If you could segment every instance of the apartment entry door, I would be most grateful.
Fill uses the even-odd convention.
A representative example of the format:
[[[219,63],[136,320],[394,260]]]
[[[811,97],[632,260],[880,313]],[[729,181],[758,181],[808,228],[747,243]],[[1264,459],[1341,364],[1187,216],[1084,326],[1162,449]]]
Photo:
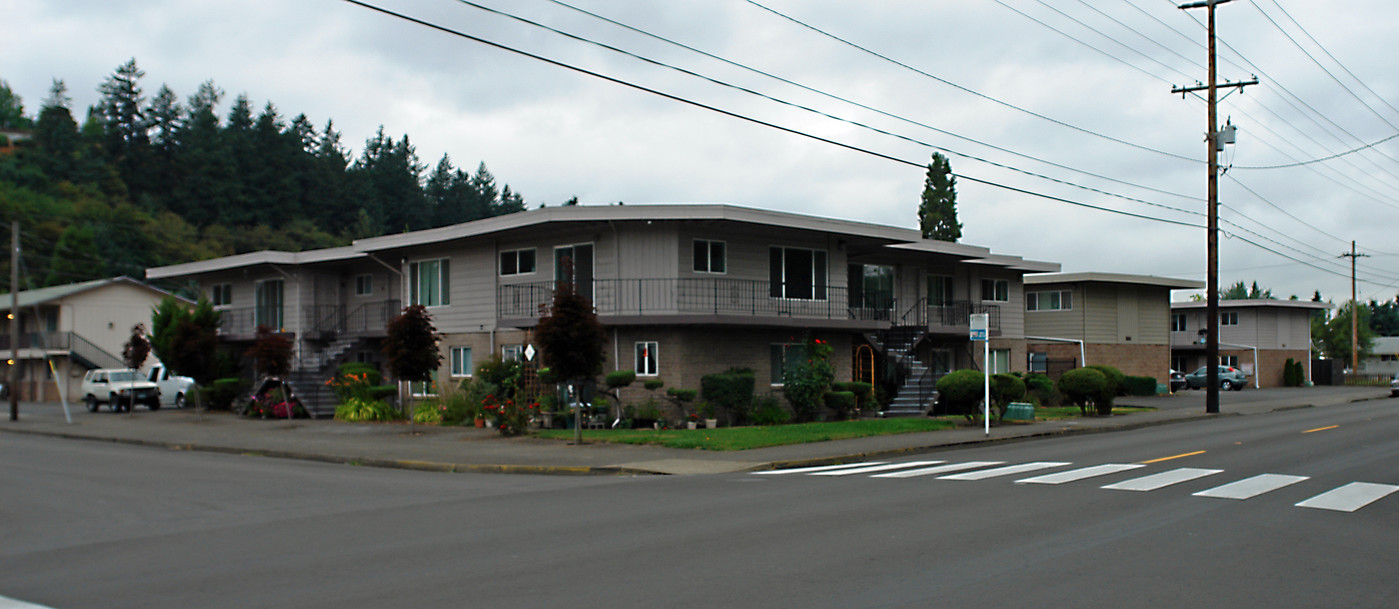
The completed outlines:
[[[594,278],[593,267],[593,244],[578,244],[574,245],[556,247],[554,251],[555,263],[555,280],[568,282],[573,284],[578,293],[589,300],[593,300],[593,282]]]

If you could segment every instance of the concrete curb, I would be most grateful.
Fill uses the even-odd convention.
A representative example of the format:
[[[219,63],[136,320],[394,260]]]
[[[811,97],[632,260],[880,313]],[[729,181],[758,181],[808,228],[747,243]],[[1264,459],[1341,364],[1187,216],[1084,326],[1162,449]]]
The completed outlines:
[[[115,438],[40,430],[13,429],[0,427],[0,431],[11,433],[138,446],[176,451],[206,452],[225,454],[297,460],[333,464],[444,473],[483,473],[539,475],[601,476],[652,475],[669,475],[664,473],[636,468],[613,466],[566,466],[499,464],[464,464],[405,459],[388,459],[311,453],[292,451],[255,449],[198,444],[155,441],[132,438]]]

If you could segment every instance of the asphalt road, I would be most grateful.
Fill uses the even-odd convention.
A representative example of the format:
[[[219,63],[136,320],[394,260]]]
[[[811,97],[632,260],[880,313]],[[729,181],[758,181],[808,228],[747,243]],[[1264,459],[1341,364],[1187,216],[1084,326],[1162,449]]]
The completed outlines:
[[[1355,482],[1399,486],[1399,403],[1382,401],[944,451],[901,458],[887,469],[842,475],[828,472],[625,478],[434,474],[14,436],[0,443],[0,596],[55,607],[925,607],[1393,607],[1399,561],[1399,492],[1346,511],[1297,506]],[[1184,468],[1201,476],[1154,490],[1112,490]],[[1056,484],[1023,481],[1051,475],[1114,465],[1134,468]],[[1249,480],[1277,486],[1246,499],[1219,497]],[[1037,470],[975,479],[997,467],[1052,463]],[[968,468],[930,475],[907,475],[931,467]]]

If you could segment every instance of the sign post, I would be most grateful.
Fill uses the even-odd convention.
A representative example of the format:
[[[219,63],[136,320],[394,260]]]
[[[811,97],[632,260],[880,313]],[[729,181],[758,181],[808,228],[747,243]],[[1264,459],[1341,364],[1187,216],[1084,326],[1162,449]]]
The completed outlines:
[[[988,329],[989,325],[989,314],[970,314],[970,340],[983,342],[983,362],[984,390],[983,413],[985,435],[989,437],[989,411],[991,395],[990,390],[990,370]]]

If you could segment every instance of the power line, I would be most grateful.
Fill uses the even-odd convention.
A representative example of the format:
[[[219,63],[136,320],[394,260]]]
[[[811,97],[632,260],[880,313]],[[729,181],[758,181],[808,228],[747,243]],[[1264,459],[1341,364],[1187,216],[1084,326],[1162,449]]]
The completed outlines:
[[[922,169],[922,164],[773,123],[620,79],[483,38],[357,0],[342,0],[348,3],[389,16],[435,30],[592,77],[740,120],[875,157]],[[955,177],[965,180],[1043,199],[1120,215],[1193,228],[1202,228],[1202,226],[1186,222],[1109,208],[1037,192],[963,174],[953,173]]]
[[[1309,59],[1343,89],[1374,114],[1378,118],[1394,130],[1399,128],[1383,116],[1365,101],[1323,65],[1274,19],[1255,2],[1250,2],[1269,22],[1301,51]],[[1302,28],[1296,21],[1291,20],[1297,27]],[[1287,12],[1274,2],[1285,14]],[[1287,18],[1292,19],[1289,13]],[[1312,42],[1316,42],[1313,37]]]
[[[903,122],[1019,157],[1080,174],[1132,187],[1201,202],[1199,197],[1135,183],[1072,167],[1016,151],[936,127],[919,121],[895,114],[834,94],[802,84],[780,76],[748,66],[708,52],[571,5],[559,0],[546,0],[552,3],[584,14],[639,34],[697,53],[709,58],[833,99]],[[964,156],[952,151],[938,148],[947,152]]]
[[[1108,196],[1181,213],[1203,215],[1196,212],[1124,195],[1052,177],[936,145],[799,104],[791,102],[741,86],[729,83],[685,69],[579,36],[503,11],[483,6],[469,0],[457,0],[463,4],[555,33],[559,35],[625,55],[656,66],[666,68],[722,86],[760,97],[767,100],[908,142],[1032,177]]]
[[[1367,149],[1389,141],[1399,137],[1399,132],[1384,138],[1347,151],[1319,158],[1287,164],[1264,166],[1235,166],[1231,165],[1231,169],[1250,170],[1266,170],[1298,167],[1328,161]]]
[[[965,87],[879,53],[803,22],[752,0],[746,0],[748,3],[794,23],[802,27],[893,64],[991,102],[1079,132],[1134,148],[1198,164],[1199,160],[1191,157],[1152,148],[1103,134],[1040,114]]]

